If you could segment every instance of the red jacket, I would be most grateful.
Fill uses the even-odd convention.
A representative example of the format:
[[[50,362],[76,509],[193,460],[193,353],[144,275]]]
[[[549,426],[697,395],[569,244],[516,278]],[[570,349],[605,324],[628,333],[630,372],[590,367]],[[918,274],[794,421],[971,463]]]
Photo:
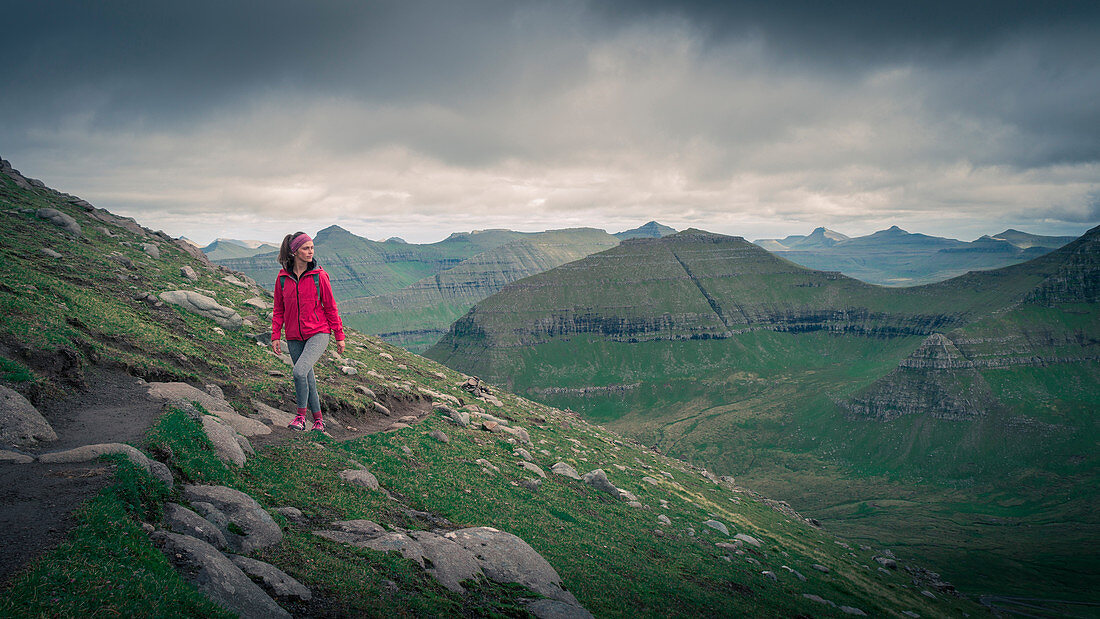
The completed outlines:
[[[272,342],[280,339],[282,329],[285,325],[287,340],[305,340],[314,335],[321,333],[331,333],[336,341],[345,340],[343,328],[327,273],[321,268],[312,263],[298,280],[285,269],[281,269],[277,277],[274,293],[274,310],[272,320]]]

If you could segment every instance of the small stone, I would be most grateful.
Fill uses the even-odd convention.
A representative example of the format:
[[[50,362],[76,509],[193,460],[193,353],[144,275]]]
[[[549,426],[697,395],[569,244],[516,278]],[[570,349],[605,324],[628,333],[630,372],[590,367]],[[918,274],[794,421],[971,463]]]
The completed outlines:
[[[407,445],[403,445],[401,448],[402,452],[406,455],[411,456],[413,455],[413,451]]]
[[[846,614],[854,615],[859,616],[866,616],[865,612],[858,608],[853,607],[849,606],[840,606],[839,609]]]
[[[446,434],[436,428],[435,430],[430,431],[429,436],[432,438],[440,442],[445,443],[449,443],[449,438]]]
[[[775,573],[769,570],[761,572],[763,576],[772,581],[777,581],[778,579]]]
[[[377,397],[374,391],[362,385],[357,385],[355,388],[356,391],[362,395],[366,396],[373,399]]]
[[[761,547],[763,542],[747,534],[739,533],[733,537],[751,545],[755,547]]]
[[[41,248],[41,253],[49,257],[54,258],[61,258],[63,254],[61,254],[56,251],[49,248]]]
[[[342,373],[346,375],[351,376],[358,374],[358,370],[356,368],[349,366],[343,366],[340,368]]]
[[[823,565],[819,564],[813,564],[811,567],[816,570],[823,573],[829,573],[830,569],[827,567]]]

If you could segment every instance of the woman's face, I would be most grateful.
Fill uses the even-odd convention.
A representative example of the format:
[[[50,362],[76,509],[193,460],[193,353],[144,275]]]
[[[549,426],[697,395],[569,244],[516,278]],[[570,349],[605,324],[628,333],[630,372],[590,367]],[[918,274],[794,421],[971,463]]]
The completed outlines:
[[[308,263],[313,260],[314,252],[314,244],[312,241],[308,241],[297,250],[294,255],[295,258],[300,260],[304,263]]]

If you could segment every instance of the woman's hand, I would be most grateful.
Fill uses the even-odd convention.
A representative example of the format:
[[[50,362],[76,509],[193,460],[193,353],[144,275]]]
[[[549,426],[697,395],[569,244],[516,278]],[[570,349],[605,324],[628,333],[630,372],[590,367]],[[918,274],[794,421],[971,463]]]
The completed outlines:
[[[272,340],[271,344],[272,349],[276,355],[281,355],[282,353],[280,344],[280,340]]]
[[[339,354],[343,355],[345,350],[346,344],[345,340],[337,340],[336,343],[337,350]]]

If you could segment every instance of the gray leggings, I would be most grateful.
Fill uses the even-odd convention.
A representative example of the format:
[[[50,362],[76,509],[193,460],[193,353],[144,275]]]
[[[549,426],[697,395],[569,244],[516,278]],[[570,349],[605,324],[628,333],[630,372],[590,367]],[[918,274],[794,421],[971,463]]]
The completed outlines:
[[[293,377],[295,386],[297,405],[299,409],[306,408],[315,413],[320,412],[320,404],[314,366],[328,346],[331,334],[321,333],[312,336],[307,340],[287,340],[290,355],[294,363],[293,370]]]

